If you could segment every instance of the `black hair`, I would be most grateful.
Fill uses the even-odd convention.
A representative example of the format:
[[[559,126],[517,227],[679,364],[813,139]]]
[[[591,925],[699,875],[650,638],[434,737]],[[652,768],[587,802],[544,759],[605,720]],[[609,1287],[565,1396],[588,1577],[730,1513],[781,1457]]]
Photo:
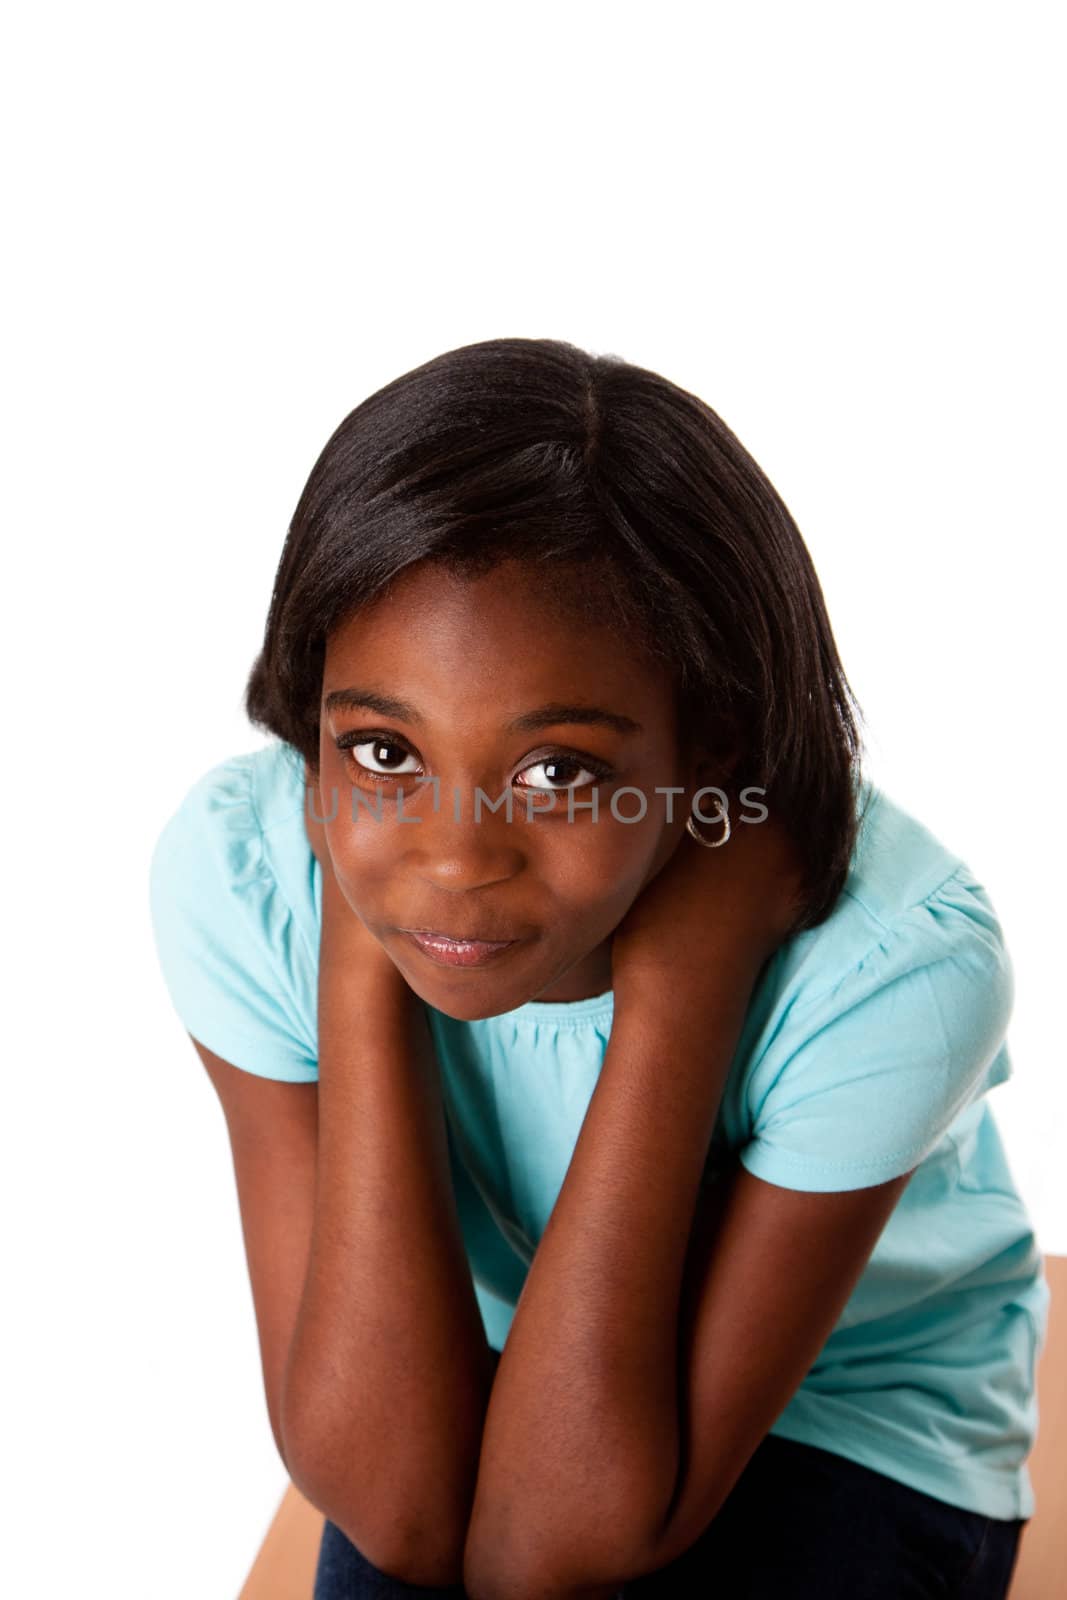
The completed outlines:
[[[316,775],[326,636],[415,562],[432,561],[473,576],[508,558],[537,563],[547,598],[611,619],[633,645],[672,669],[682,738],[715,752],[735,752],[727,774],[768,792],[760,797],[789,827],[804,863],[807,907],[794,932],[823,922],[844,887],[860,823],[861,710],[846,679],[811,558],[789,511],[763,472],[711,406],[653,371],[555,339],[504,338],[470,344],[440,355],[383,386],[347,415],[322,449],[295,508],[277,570],[263,642],[244,691],[249,721],[291,745]]]

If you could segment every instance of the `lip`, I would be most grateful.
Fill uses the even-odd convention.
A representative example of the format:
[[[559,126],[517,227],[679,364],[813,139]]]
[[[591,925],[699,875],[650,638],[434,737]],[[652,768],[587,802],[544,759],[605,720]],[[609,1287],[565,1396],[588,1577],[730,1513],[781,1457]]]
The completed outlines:
[[[497,959],[523,941],[516,939],[501,941],[493,941],[470,939],[460,939],[427,930],[398,929],[424,956],[439,965],[468,967],[485,965]]]

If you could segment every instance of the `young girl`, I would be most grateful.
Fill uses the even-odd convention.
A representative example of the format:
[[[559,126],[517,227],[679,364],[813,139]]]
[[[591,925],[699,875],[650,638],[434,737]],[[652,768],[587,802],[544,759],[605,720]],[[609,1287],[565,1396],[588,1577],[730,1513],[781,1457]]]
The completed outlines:
[[[710,407],[653,372],[551,340],[503,339],[454,350],[386,385],[343,420],[313,467],[286,539],[245,707],[273,741],[206,771],[162,829],[151,864],[151,902],[159,956],[174,1004],[220,1096],[231,1138],[271,1425],[290,1477],[326,1517],[314,1597],[436,1594],[498,1599],[720,1594],[770,1600],[1004,1597],[1033,1494],[1025,1462],[1036,1434],[1035,1373],[1049,1301],[1040,1252],[1003,1151],[987,1092],[1010,1076],[1011,963],[993,905],[969,866],[860,772],[858,718],[808,552],[781,498]]]

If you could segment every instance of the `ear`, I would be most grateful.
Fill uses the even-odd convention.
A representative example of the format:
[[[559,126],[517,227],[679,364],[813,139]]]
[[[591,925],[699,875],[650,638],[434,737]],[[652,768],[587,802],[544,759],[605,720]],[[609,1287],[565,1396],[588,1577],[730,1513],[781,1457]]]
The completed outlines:
[[[717,785],[725,788],[732,785],[740,756],[737,746],[724,750],[710,751],[704,746],[695,751],[691,771],[693,787],[698,788],[707,785]]]

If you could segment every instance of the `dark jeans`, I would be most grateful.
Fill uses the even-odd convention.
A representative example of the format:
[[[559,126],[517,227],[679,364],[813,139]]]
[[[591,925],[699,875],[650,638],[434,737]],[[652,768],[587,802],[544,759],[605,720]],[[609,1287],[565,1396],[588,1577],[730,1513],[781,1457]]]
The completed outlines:
[[[835,1453],[768,1434],[761,1442],[716,1517],[692,1547],[670,1565],[628,1583],[619,1593],[626,1600],[677,1600],[714,1594],[725,1600],[1006,1600],[1024,1520],[1004,1520],[957,1508]],[[438,1597],[442,1600],[463,1600],[465,1590],[408,1585],[375,1569],[335,1525],[326,1521],[312,1600],[354,1600],[358,1597]]]

